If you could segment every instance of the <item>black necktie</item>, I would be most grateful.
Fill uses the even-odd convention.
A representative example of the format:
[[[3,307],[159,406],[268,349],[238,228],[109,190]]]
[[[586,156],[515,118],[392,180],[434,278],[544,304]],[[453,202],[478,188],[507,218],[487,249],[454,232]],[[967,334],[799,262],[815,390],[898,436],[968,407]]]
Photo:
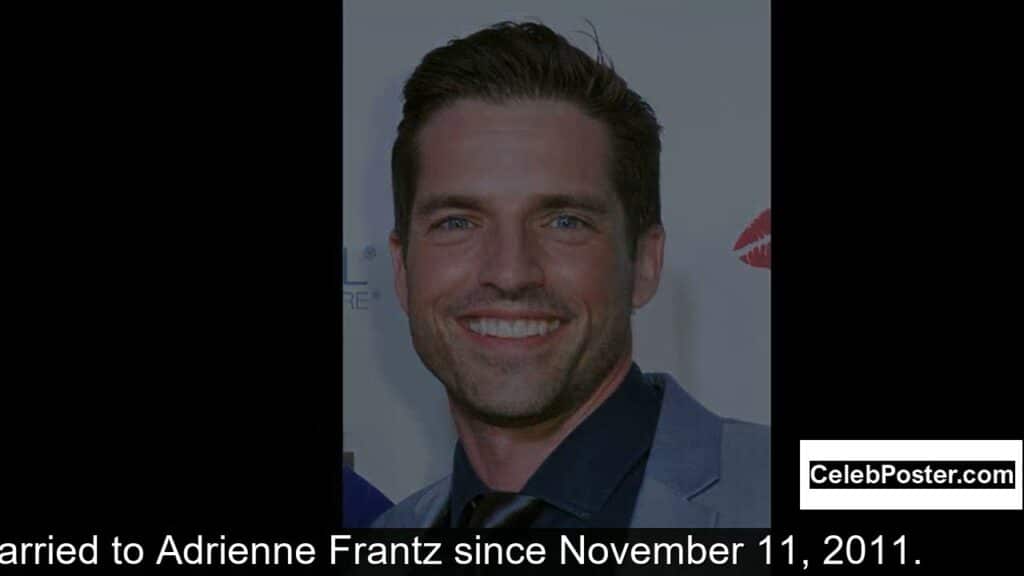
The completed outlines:
[[[507,492],[492,492],[476,496],[465,509],[459,526],[466,528],[527,528],[535,520],[542,510],[543,501],[530,496]]]

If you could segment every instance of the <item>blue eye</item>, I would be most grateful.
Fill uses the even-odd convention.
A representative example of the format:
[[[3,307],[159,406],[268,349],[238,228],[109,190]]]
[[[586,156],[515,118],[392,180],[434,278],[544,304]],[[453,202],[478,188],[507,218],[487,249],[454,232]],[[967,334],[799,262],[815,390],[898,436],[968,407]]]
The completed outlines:
[[[461,217],[447,217],[435,226],[442,230],[450,231],[467,230],[473,227],[473,225],[468,219]]]
[[[570,229],[575,229],[583,227],[585,224],[582,220],[574,216],[568,215],[559,215],[552,221],[550,225],[555,228]]]

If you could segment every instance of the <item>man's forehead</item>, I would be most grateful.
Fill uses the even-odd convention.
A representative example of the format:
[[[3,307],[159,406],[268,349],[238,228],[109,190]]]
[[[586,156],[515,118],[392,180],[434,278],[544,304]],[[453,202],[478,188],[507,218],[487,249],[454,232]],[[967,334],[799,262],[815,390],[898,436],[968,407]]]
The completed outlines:
[[[603,123],[588,116],[575,105],[564,101],[542,100],[521,100],[498,104],[473,100],[461,100],[435,114],[419,134],[418,145],[420,158],[416,205],[436,194],[471,194],[504,196],[531,194],[592,196],[595,200],[608,196],[611,187],[608,175],[608,135]]]

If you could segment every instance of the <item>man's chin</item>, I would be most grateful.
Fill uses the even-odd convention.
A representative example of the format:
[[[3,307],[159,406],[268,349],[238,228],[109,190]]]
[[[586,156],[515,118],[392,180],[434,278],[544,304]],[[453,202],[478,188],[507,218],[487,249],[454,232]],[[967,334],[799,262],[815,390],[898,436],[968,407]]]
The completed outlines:
[[[561,413],[551,404],[545,406],[524,408],[517,406],[496,405],[485,403],[475,402],[470,404],[463,405],[464,411],[473,419],[491,426],[503,428],[523,428],[532,426],[557,419]]]
[[[480,376],[469,389],[450,391],[455,402],[468,416],[491,425],[505,427],[520,427],[532,425],[557,417],[565,408],[563,394],[555,393],[557,385],[537,385],[538,380],[522,380],[505,375],[487,378]]]

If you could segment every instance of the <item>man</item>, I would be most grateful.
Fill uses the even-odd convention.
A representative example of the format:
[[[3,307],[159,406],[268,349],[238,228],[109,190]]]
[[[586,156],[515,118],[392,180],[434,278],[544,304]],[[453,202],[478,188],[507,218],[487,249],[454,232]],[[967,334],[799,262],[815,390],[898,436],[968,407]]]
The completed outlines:
[[[632,362],[631,313],[652,299],[659,285],[665,235],[660,219],[659,180],[660,128],[652,110],[605,62],[599,48],[596,61],[543,25],[502,23],[429,52],[404,86],[405,103],[392,158],[396,226],[390,241],[398,298],[409,319],[414,348],[426,366],[445,386],[458,436],[452,474],[406,499],[377,519],[378,527],[765,527],[769,525],[769,435],[765,427],[720,418],[700,406],[669,375],[645,374]]]

